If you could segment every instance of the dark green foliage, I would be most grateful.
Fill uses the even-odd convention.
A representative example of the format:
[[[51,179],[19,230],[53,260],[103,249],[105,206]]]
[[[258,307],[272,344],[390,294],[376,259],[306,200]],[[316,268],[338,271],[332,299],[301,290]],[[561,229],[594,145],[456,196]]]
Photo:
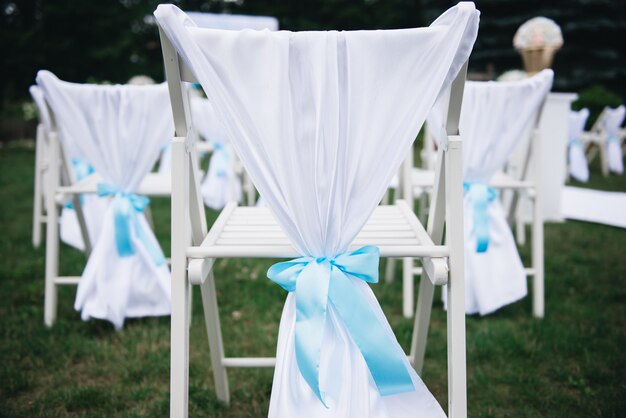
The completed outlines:
[[[563,33],[564,45],[555,57],[553,67],[555,71],[555,90],[576,92],[599,83],[619,95],[622,101],[626,100],[626,48],[624,42],[626,38],[626,2],[606,0],[554,0],[550,1],[538,0],[475,0],[477,7],[481,12],[481,22],[478,37],[470,63],[473,69],[483,71],[488,64],[494,64],[497,75],[509,69],[523,69],[521,57],[512,46],[513,37],[518,27],[528,19],[538,16],[545,16],[552,19],[560,25]],[[431,20],[456,1],[424,0],[423,4],[427,20]]]
[[[596,85],[581,91],[577,100],[572,105],[573,110],[579,110],[585,108],[589,108],[590,114],[586,124],[586,129],[590,129],[603,109],[607,106],[615,108],[620,105],[621,101],[619,96],[599,85]]]
[[[0,47],[4,58],[3,74],[0,80],[0,112],[11,101],[28,99],[27,87],[33,83],[37,69],[49,69],[65,79],[78,82],[93,81],[124,82],[135,74],[146,74],[160,81],[163,75],[158,35],[151,14],[160,0],[115,0],[93,1],[55,0],[16,0],[2,2],[0,13]],[[565,45],[556,55],[554,66],[556,72],[555,89],[563,91],[577,91],[599,83],[626,100],[626,60],[624,52],[626,35],[626,2],[606,0],[555,0],[548,2],[540,0],[475,0],[482,13],[479,36],[471,61],[471,71],[483,72],[492,63],[497,74],[513,68],[521,68],[521,58],[512,46],[512,39],[516,29],[526,20],[537,15],[544,15],[555,20],[563,29]],[[427,25],[443,11],[457,2],[448,0],[281,0],[185,0],[173,1],[183,9],[220,13],[225,12],[277,16],[282,28],[291,30],[400,28]]]

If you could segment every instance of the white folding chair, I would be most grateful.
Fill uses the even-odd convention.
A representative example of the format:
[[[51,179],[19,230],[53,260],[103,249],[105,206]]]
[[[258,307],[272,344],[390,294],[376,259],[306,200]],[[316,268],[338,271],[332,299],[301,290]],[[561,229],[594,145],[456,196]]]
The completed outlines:
[[[154,259],[162,254],[141,210],[145,209],[146,201],[132,193],[168,196],[171,189],[169,180],[164,184],[159,180],[162,176],[146,175],[156,160],[161,145],[166,143],[173,130],[166,86],[104,86],[86,85],[63,82],[47,71],[40,71],[36,80],[43,91],[51,122],[48,143],[46,203],[47,223],[44,323],[49,327],[54,323],[57,313],[57,285],[79,284],[76,308],[82,311],[83,318],[93,317],[112,320],[117,328],[121,327],[124,317],[132,317],[169,314],[169,271],[165,263],[155,264]],[[81,277],[59,276],[59,219],[58,205],[71,198],[82,226],[84,222],[79,195],[96,193],[112,196],[98,222],[102,224],[102,230],[90,249],[86,267]],[[65,151],[71,143],[94,167],[96,172],[79,181],[72,178]],[[70,181],[59,182],[62,177],[71,177]]]
[[[224,354],[212,267],[216,258],[263,257],[284,258],[325,253],[316,239],[296,239],[299,233],[309,235],[302,223],[315,229],[319,203],[342,192],[329,184],[356,190],[343,214],[330,207],[326,244],[338,247],[327,252],[337,254],[364,244],[377,245],[383,257],[422,257],[425,273],[434,284],[448,283],[448,326],[449,416],[466,417],[466,407],[461,158],[461,142],[457,132],[467,58],[476,35],[478,14],[471,3],[463,3],[449,10],[428,29],[398,31],[354,32],[274,33],[228,32],[195,28],[184,13],[172,5],[160,5],[155,12],[159,27],[176,131],[172,144],[172,296],[170,416],[187,417],[189,344],[188,313],[190,284],[201,285],[216,390],[219,400],[229,403],[227,367],[276,367],[269,416],[320,416],[330,413],[317,398],[323,396],[310,372],[299,373],[294,356],[294,332],[297,299],[315,297],[305,289],[289,294],[281,322],[277,358],[228,358]],[[270,208],[226,206],[208,233],[201,197],[188,100],[184,92],[184,82],[200,82],[225,126],[229,139]],[[437,168],[434,211],[426,231],[405,202],[376,208],[437,95],[451,82],[452,98],[447,120],[447,142],[441,146]],[[384,404],[389,416],[404,417],[428,409],[425,416],[439,416],[443,413],[409,367],[396,341],[391,345],[418,390],[400,395],[373,399]],[[374,387],[362,356],[356,353],[354,370],[361,370],[361,378],[341,379],[333,374],[323,350],[319,373],[360,392]],[[378,320],[389,339],[395,339],[369,287],[351,275],[355,307],[362,296],[377,313],[368,328],[376,336]],[[336,398],[337,390],[321,379],[331,409],[341,403],[347,416],[369,416],[369,404],[358,399]],[[333,143],[341,156],[337,166],[351,172],[336,172],[307,153],[314,142],[302,142],[319,129],[320,153],[328,152]],[[359,351],[350,338],[333,302],[326,327],[346,336],[336,347]],[[368,115],[363,124],[353,123],[351,134],[341,130],[348,126],[334,115],[346,115],[346,99],[353,105],[351,117]],[[327,258],[307,258],[307,266],[331,269],[329,262],[340,263],[334,254]],[[372,173],[375,159],[385,174],[358,181],[354,174]],[[327,91],[318,97],[311,83],[319,82],[322,73]],[[184,227],[190,218],[194,246],[186,246],[188,230]],[[347,71],[356,97],[346,98]],[[297,139],[279,127],[300,127]],[[341,216],[356,217],[339,232]],[[279,262],[268,274],[287,274]],[[445,222],[450,244],[440,243]],[[427,407],[414,400],[420,396],[430,400]],[[323,97],[330,99],[322,106],[314,104]],[[296,143],[305,148],[300,153],[292,149]],[[290,393],[300,393],[298,402],[290,398]],[[385,142],[384,150],[371,138]],[[375,95],[380,102],[368,109],[376,100],[367,100]],[[343,256],[359,257],[355,252]],[[325,46],[334,52],[326,55]],[[285,103],[289,96],[296,102]],[[376,118],[387,123],[373,123]]]
[[[584,146],[580,138],[585,126],[587,120],[589,116],[589,110],[585,108],[578,111],[570,111],[569,120],[569,132],[568,155],[568,176],[570,176],[581,182],[587,182],[589,178],[589,170],[587,161],[584,152]]]
[[[505,84],[468,82],[466,87],[460,129],[464,139],[464,184],[466,192],[464,203],[465,235],[466,307],[467,313],[487,314],[526,295],[526,276],[533,276],[533,315],[540,318],[544,316],[543,220],[541,216],[541,199],[538,184],[541,178],[539,167],[541,144],[538,127],[543,104],[552,84],[552,70],[546,70],[527,80]],[[517,201],[523,193],[533,204],[531,267],[525,269],[518,254],[509,224],[516,213]],[[415,360],[414,365],[418,371],[422,369],[425,353],[434,289],[427,280],[421,279],[416,310],[414,337]],[[517,178],[496,171],[506,163],[507,158],[524,137],[528,124],[532,127],[530,143],[525,156],[522,171]],[[508,210],[499,201],[496,190],[500,193],[508,189],[514,191]],[[412,262],[404,269],[413,272]],[[508,212],[509,223],[505,220]]]
[[[626,138],[626,131],[620,128],[626,116],[626,107],[622,105],[616,108],[605,107],[590,130],[582,133],[580,138],[586,149],[587,160],[590,164],[599,153],[600,156],[602,174],[606,177],[611,172],[619,174],[623,174],[623,155],[622,144]]]

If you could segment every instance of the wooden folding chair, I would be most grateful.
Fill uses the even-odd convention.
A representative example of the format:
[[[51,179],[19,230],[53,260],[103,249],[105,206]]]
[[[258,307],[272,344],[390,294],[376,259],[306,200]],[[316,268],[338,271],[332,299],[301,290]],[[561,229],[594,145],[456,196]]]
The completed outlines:
[[[292,258],[298,255],[267,208],[226,206],[208,231],[200,192],[195,137],[192,133],[188,99],[184,87],[184,82],[197,82],[196,76],[181,58],[164,31],[159,29],[175,124],[176,135],[172,142],[172,291],[170,415],[174,417],[186,417],[188,412],[189,322],[190,289],[192,284],[200,284],[216,391],[219,400],[229,403],[227,369],[242,367],[274,367],[275,358],[234,358],[225,356],[221,333],[213,270],[216,258]],[[458,127],[466,69],[466,64],[453,83],[447,123],[448,144],[440,149],[436,173],[434,198],[428,228],[424,228],[405,201],[398,201],[395,205],[378,207],[352,246],[367,243],[378,246],[382,257],[414,257],[422,259],[425,275],[433,286],[448,284],[448,336],[449,416],[461,418],[467,416],[466,388],[463,235],[463,198],[461,146]],[[442,244],[444,224],[448,235],[448,244]],[[187,245],[190,233],[193,243],[192,247]],[[191,232],[184,226],[191,220]],[[410,359],[415,360],[415,349]]]

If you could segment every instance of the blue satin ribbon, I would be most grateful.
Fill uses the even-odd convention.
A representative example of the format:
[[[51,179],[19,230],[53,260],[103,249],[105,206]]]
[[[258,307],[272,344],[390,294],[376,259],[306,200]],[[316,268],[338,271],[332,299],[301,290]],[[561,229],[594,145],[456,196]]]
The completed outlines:
[[[133,228],[138,239],[144,246],[157,266],[161,265],[165,262],[165,258],[161,249],[156,241],[149,236],[140,223],[136,213],[143,212],[150,202],[147,197],[125,192],[109,184],[101,183],[98,186],[98,196],[113,196],[115,231],[115,237],[118,254],[122,257],[131,256],[135,254],[131,238],[131,227]]]
[[[483,183],[477,182],[464,182],[464,192],[468,194],[473,206],[473,230],[476,237],[476,253],[486,252],[489,244],[489,221],[488,206],[497,196],[497,192],[492,188]]]
[[[324,394],[319,387],[319,368],[323,337],[329,300],[343,322],[352,339],[362,354],[379,392],[382,396],[414,391],[414,386],[406,366],[406,359],[395,348],[397,343],[388,335],[367,301],[352,280],[358,279],[371,283],[378,283],[379,248],[372,246],[365,246],[352,252],[340,254],[331,259],[325,258],[303,257],[272,265],[267,273],[267,277],[289,292],[295,292],[296,304],[296,319],[295,340],[296,358],[299,369],[306,382],[325,406]]]
[[[71,163],[72,168],[76,181],[80,181],[87,177],[95,172],[94,168],[90,164],[84,160],[77,158],[72,158]],[[69,202],[64,206],[73,210],[74,207],[72,202]],[[82,204],[84,200],[83,195],[79,196],[81,202]]]
[[[618,142],[618,138],[617,135],[611,134],[609,134],[607,139],[609,143],[610,142]]]
[[[216,166],[214,169],[217,177],[221,178],[225,178],[230,167],[230,163],[231,155],[229,150],[220,143],[215,142],[213,146],[214,146],[214,153],[215,158],[210,162]]]

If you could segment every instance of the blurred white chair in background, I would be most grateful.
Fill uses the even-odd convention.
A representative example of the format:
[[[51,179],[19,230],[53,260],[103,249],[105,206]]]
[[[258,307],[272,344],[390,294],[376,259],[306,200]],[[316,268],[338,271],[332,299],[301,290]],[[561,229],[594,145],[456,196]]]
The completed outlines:
[[[581,182],[587,182],[589,178],[589,170],[587,160],[584,151],[584,145],[581,140],[581,135],[584,130],[585,125],[589,115],[589,110],[585,108],[578,111],[571,111],[569,117],[569,130],[568,159],[568,172],[570,176]]]
[[[534,162],[538,161],[541,146],[537,128],[542,107],[551,86],[553,75],[551,70],[546,70],[528,79],[511,82],[467,82],[460,128],[464,143],[464,177],[466,192],[464,201],[466,269],[467,273],[466,304],[467,313],[487,314],[526,295],[526,276],[533,275],[533,314],[541,318],[544,314],[543,299],[543,222],[537,185],[541,178],[537,162],[530,167],[531,155]],[[507,219],[514,224],[521,195],[533,200],[532,221],[532,260],[530,268],[524,270]],[[404,197],[411,202],[415,193],[428,189],[433,182],[433,172],[421,169],[414,170],[411,153],[404,164],[403,177],[410,179],[404,183]],[[413,314],[413,275],[421,273],[421,269],[415,267],[413,259],[405,258],[403,265],[403,314],[408,317]],[[422,279],[418,296],[417,313],[425,317],[415,321],[428,325],[434,288]],[[445,103],[439,102],[430,114],[428,122],[429,130],[437,138],[439,134]],[[523,151],[521,169],[513,175],[504,172],[509,156],[519,148]],[[513,190],[503,206],[496,191]],[[425,341],[427,328],[422,335]]]
[[[587,148],[586,153],[588,162],[591,163],[598,153],[600,156],[602,173],[606,177],[611,172],[619,174],[623,174],[623,158],[622,143],[626,137],[626,131],[620,128],[623,122],[626,114],[626,107],[622,105],[614,109],[605,107],[590,130],[581,134],[581,140]]]
[[[170,314],[170,276],[166,261],[143,212],[149,201],[143,194],[166,196],[170,194],[170,183],[163,184],[161,175],[151,182],[147,175],[157,158],[162,145],[167,142],[173,131],[167,88],[164,84],[148,86],[75,84],[62,81],[48,71],[39,71],[36,81],[43,91],[51,116],[51,130],[49,136],[46,208],[48,218],[46,235],[46,271],[44,321],[49,327],[55,321],[57,309],[57,285],[78,284],[75,306],[85,320],[92,317],[109,320],[118,329],[122,327],[125,318]],[[100,219],[101,232],[94,244],[81,278],[58,276],[59,249],[58,244],[57,201],[72,195],[77,214],[81,212],[79,195],[88,193],[108,196],[106,210]],[[96,172],[79,181],[59,185],[61,155],[70,143],[94,168]]]

